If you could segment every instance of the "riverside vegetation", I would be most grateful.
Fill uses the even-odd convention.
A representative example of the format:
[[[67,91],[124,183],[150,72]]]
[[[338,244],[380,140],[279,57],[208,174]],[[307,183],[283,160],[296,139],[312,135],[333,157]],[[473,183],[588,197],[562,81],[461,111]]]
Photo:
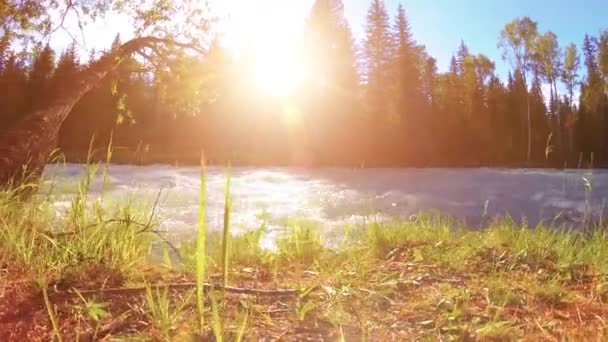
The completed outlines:
[[[107,181],[106,169],[93,164],[87,168],[67,213],[58,216],[47,192],[23,201],[12,192],[0,193],[0,340],[110,341],[139,340],[197,340],[236,341],[265,339],[351,341],[433,339],[458,340],[528,340],[585,339],[606,337],[608,316],[604,303],[608,298],[608,236],[602,220],[590,228],[565,231],[546,226],[529,227],[507,219],[498,219],[482,230],[470,230],[441,215],[421,215],[411,222],[372,222],[364,227],[347,227],[336,235],[320,234],[323,228],[302,220],[291,220],[271,250],[260,247],[266,226],[256,227],[241,235],[230,235],[230,191],[227,183],[224,230],[218,234],[208,232],[204,219],[199,222],[197,241],[176,245],[169,243],[158,229],[160,220],[155,213],[157,202],[146,208],[135,200],[115,204],[103,193],[96,199],[88,194],[92,180],[99,174]],[[205,216],[205,172],[201,167],[201,197],[199,217]]]

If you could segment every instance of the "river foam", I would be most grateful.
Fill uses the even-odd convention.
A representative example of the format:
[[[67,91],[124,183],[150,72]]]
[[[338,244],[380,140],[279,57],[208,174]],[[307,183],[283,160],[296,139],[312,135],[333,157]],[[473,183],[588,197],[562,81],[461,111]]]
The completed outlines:
[[[602,216],[604,209],[604,199],[608,198],[608,171],[596,170],[488,169],[356,169],[329,168],[309,169],[283,168],[232,168],[231,173],[231,193],[233,201],[232,222],[235,230],[256,228],[265,220],[271,228],[280,228],[287,220],[297,218],[329,226],[361,223],[372,217],[379,219],[406,219],[421,211],[437,210],[476,226],[492,217],[508,214],[516,220],[525,219],[532,224],[552,220],[559,214],[559,222],[576,225],[588,211],[596,218]],[[104,192],[115,202],[130,199],[151,206],[162,188],[162,193],[158,208],[163,227],[169,230],[191,232],[196,228],[199,190],[199,167],[173,167],[165,165],[135,166],[111,165],[109,169],[108,185]],[[83,165],[50,165],[45,172],[45,179],[55,179],[54,201],[58,211],[65,211],[83,173]],[[220,229],[223,219],[225,168],[211,167],[207,171],[207,220],[211,229]],[[97,196],[102,190],[102,177],[98,176],[93,183],[91,195]],[[585,187],[585,178],[592,184],[591,189]]]

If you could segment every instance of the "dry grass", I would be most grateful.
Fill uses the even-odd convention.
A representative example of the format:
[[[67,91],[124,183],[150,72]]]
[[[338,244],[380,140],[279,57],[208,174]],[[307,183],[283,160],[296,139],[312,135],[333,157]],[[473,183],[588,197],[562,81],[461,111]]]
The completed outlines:
[[[202,247],[194,242],[180,247],[183,263],[166,262],[151,265],[148,258],[151,244],[163,241],[154,233],[155,221],[153,209],[138,211],[128,204],[110,211],[86,198],[86,180],[80,196],[74,199],[70,213],[61,219],[53,218],[44,199],[22,203],[3,193],[0,199],[0,340],[48,340],[60,335],[64,340],[188,340],[202,337],[228,341],[270,339],[293,340],[409,340],[424,339],[465,340],[509,340],[604,339],[608,317],[604,303],[608,298],[608,240],[603,226],[587,233],[555,231],[547,227],[522,227],[508,221],[498,221],[481,231],[457,230],[448,220],[421,216],[416,221],[375,224],[346,232],[331,249],[326,246],[322,229],[300,221],[290,221],[284,235],[278,238],[275,252],[259,248],[264,226],[240,236],[205,236],[205,258],[196,258]],[[243,294],[219,290],[205,291],[202,306],[197,298],[196,287],[164,285],[196,284],[201,265],[205,266],[205,281],[220,286],[228,279],[230,286],[245,289],[296,289],[296,296]],[[124,288],[124,291],[102,292],[109,288]],[[205,325],[200,331],[201,316]]]

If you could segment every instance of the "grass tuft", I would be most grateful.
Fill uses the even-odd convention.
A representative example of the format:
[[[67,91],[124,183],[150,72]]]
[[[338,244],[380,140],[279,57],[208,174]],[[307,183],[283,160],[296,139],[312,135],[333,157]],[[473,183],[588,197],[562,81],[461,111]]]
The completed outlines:
[[[270,236],[265,224],[234,236],[230,228],[231,202],[229,173],[226,180],[223,232],[211,235],[206,228],[206,169],[201,160],[197,239],[179,250],[184,262],[174,262],[164,247],[163,268],[150,263],[151,245],[165,240],[154,231],[157,221],[155,209],[142,207],[133,199],[112,205],[111,198],[91,197],[91,187],[97,178],[110,179],[94,165],[85,170],[65,214],[57,215],[51,194],[24,200],[8,192],[0,192],[0,309],[0,317],[5,317],[10,310],[32,310],[19,317],[48,317],[48,326],[34,327],[34,321],[12,326],[0,326],[0,338],[41,331],[54,339],[75,340],[72,331],[81,336],[81,323],[87,330],[82,335],[94,339],[138,339],[175,340],[206,337],[239,341],[249,339],[417,340],[421,339],[474,340],[542,339],[552,336],[561,339],[585,340],[608,332],[603,304],[607,299],[608,239],[606,227],[600,224],[588,230],[560,230],[544,224],[533,227],[506,219],[494,221],[483,230],[471,230],[437,213],[417,215],[414,221],[372,222],[360,227],[346,227],[337,240],[331,240],[319,223],[293,218],[284,222],[281,233],[272,232],[276,249],[263,249],[261,241]],[[265,289],[292,288],[298,293],[293,298],[240,295],[216,289],[229,284],[236,287]],[[119,295],[102,295],[109,288],[118,289]],[[18,330],[31,326],[38,330]]]

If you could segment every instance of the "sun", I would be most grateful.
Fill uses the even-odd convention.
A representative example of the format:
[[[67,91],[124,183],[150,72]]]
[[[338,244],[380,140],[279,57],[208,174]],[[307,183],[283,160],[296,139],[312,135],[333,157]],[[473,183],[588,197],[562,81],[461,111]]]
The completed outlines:
[[[268,95],[285,97],[294,94],[306,75],[306,63],[298,49],[297,42],[302,29],[312,1],[304,1],[264,0],[256,2],[249,0],[224,0],[223,5],[227,14],[227,18],[224,22],[225,42],[234,55],[238,58],[247,51],[252,58],[249,73],[257,90]]]
[[[257,53],[252,64],[253,79],[257,89],[270,95],[279,96],[287,96],[294,93],[302,82],[304,75],[304,63],[296,52],[290,49],[278,49],[270,48],[266,49],[260,48]]]

